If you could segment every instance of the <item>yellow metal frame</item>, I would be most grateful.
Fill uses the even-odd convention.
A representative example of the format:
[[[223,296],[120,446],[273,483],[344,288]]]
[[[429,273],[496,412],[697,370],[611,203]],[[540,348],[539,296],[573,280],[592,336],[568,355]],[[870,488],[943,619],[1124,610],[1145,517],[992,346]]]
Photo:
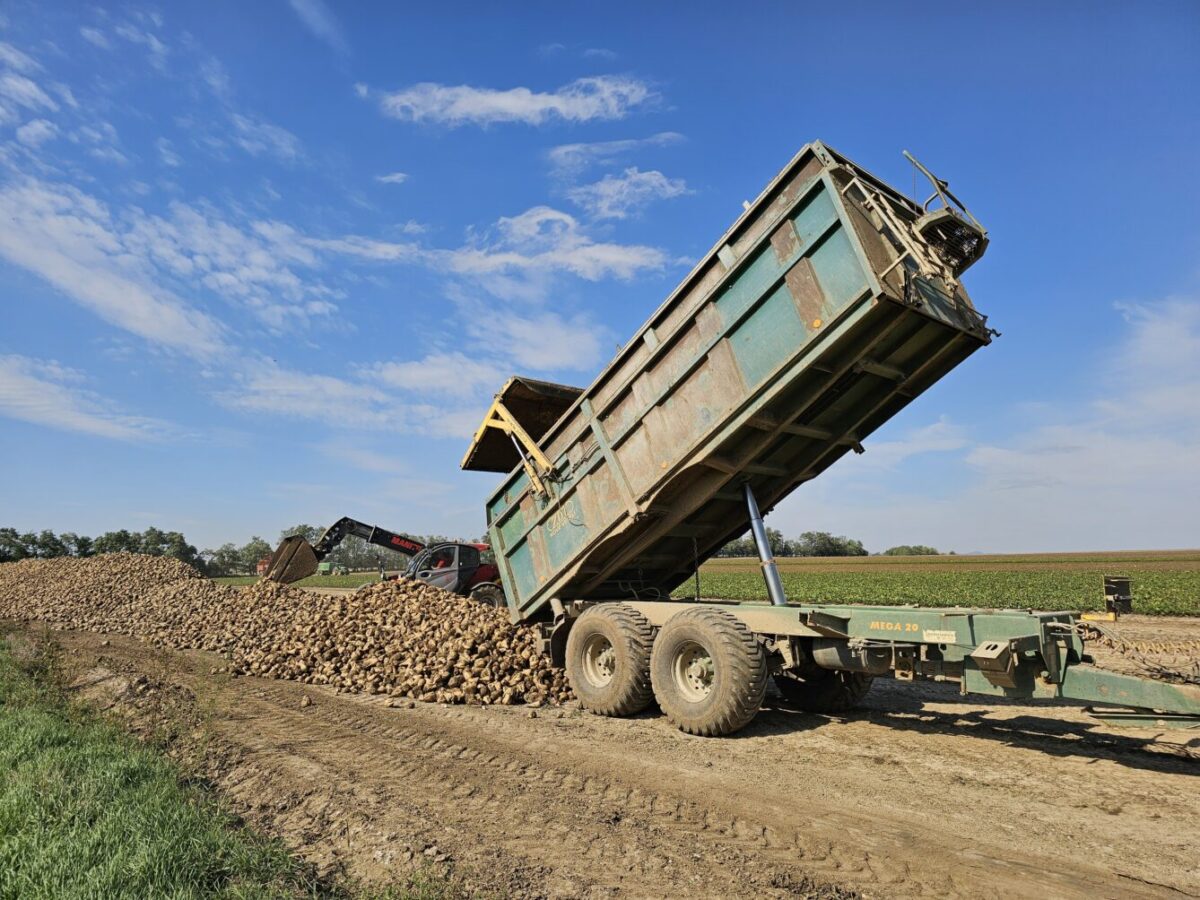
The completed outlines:
[[[538,445],[517,421],[497,395],[476,432],[470,446],[461,463],[464,467],[474,448],[480,441],[488,429],[497,429],[509,435],[517,444],[523,467],[534,489],[538,494],[547,495],[548,491],[543,480],[553,472],[553,466]]]

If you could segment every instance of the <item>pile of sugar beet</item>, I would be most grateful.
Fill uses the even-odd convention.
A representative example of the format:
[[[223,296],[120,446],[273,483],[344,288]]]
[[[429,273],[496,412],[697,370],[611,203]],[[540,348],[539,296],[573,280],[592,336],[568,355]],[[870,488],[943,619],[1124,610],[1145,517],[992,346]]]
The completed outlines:
[[[409,582],[373,583],[350,595],[331,596],[266,582],[239,589],[218,584],[172,558],[120,553],[93,557],[19,561],[0,564],[0,620],[39,622],[66,629],[129,635],[164,647],[213,651],[227,656],[231,673],[295,680],[344,690],[435,702],[494,704],[557,704],[571,698],[564,673],[539,652],[536,629],[510,624],[507,613],[431,586]]]

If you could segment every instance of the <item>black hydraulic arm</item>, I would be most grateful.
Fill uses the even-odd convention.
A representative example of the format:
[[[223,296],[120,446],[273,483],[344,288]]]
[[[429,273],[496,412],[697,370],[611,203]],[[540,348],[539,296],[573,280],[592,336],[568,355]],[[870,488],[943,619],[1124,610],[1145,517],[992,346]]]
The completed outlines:
[[[421,542],[376,526],[369,525],[348,517],[343,517],[328,528],[312,547],[318,559],[322,559],[349,535],[357,536],[370,543],[410,555],[414,555],[424,549],[426,545]]]

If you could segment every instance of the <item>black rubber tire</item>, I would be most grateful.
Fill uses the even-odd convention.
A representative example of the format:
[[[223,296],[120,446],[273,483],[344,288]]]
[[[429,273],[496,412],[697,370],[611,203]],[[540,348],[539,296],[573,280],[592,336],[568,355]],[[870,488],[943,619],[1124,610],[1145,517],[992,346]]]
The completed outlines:
[[[507,607],[507,600],[500,584],[486,582],[475,586],[470,592],[470,599],[474,600],[485,605],[503,609]]]
[[[736,732],[750,722],[758,712],[765,696],[769,672],[765,652],[761,644],[744,624],[724,611],[710,607],[694,607],[673,615],[661,629],[655,641],[651,661],[651,680],[657,702],[670,722],[686,733],[703,736],[719,736]],[[700,645],[712,661],[712,679],[709,691],[702,699],[688,698],[676,682],[676,661],[692,645]]]
[[[816,668],[807,671],[804,677],[790,671],[783,671],[774,676],[775,683],[786,703],[795,708],[814,713],[835,714],[847,712],[857,707],[868,692],[873,682],[873,676],[861,673]]]
[[[639,713],[651,704],[654,697],[650,682],[650,664],[653,630],[647,618],[626,604],[604,603],[587,608],[571,625],[566,642],[566,673],[573,691],[584,708],[598,715],[611,716],[627,716]],[[605,683],[590,678],[585,656],[594,640],[606,640],[611,647],[612,675]]]

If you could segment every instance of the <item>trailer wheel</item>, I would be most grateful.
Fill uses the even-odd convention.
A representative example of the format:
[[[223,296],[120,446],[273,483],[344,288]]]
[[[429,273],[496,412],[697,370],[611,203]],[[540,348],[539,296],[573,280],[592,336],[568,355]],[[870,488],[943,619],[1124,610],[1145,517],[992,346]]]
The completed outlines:
[[[486,582],[475,586],[470,592],[470,599],[474,600],[485,605],[504,609],[508,604],[502,587],[494,583]]]
[[[724,611],[708,607],[694,607],[673,615],[661,629],[655,642],[651,662],[651,679],[656,699],[671,723],[690,735],[718,736],[735,732],[750,722],[761,706],[767,686],[768,668],[764,648],[744,624]]]
[[[625,604],[607,603],[590,607],[571,625],[566,645],[566,670],[571,687],[584,708],[601,716],[628,716],[643,711],[653,700],[649,671],[653,631],[647,619],[640,613]]]
[[[835,714],[845,712],[857,707],[868,692],[873,681],[873,676],[862,673],[815,668],[807,671],[803,676],[788,670],[776,674],[774,680],[785,702],[795,708],[814,713]]]

